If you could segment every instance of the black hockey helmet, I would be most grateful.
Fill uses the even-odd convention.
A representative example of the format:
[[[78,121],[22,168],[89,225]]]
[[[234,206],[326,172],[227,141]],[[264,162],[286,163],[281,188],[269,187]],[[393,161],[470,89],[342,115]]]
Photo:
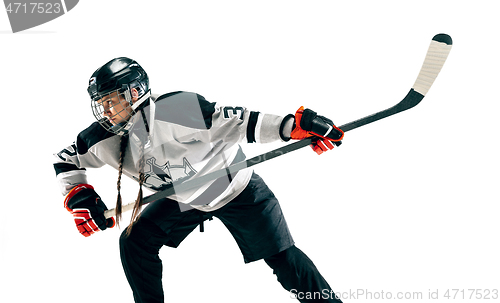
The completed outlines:
[[[150,97],[149,79],[144,69],[134,60],[124,57],[119,57],[108,62],[93,73],[90,79],[87,90],[91,98],[93,114],[96,118],[106,130],[110,131],[117,134],[122,134],[130,127],[127,122],[134,113],[135,110]],[[105,115],[106,110],[103,106],[102,101],[107,97],[116,93],[123,102],[120,108],[126,108],[130,106],[132,110],[124,112],[128,115],[126,121],[114,126]],[[133,88],[137,89],[139,98],[136,102],[132,102],[131,89]]]

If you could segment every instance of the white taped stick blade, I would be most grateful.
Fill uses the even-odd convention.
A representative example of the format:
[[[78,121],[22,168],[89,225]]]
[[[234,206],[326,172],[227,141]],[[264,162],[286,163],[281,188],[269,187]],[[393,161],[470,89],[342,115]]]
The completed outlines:
[[[437,34],[432,40],[425,58],[423,65],[417,78],[413,86],[413,89],[424,96],[426,95],[435,80],[442,68],[445,62],[452,47],[452,40],[450,36],[445,34]]]

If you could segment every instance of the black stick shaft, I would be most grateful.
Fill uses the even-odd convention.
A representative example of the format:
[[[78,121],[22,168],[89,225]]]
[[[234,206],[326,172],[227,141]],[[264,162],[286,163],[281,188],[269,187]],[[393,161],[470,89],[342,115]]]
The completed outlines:
[[[433,37],[433,38],[422,67],[414,85],[407,95],[399,103],[387,109],[357,120],[351,122],[341,126],[339,128],[346,132],[365,125],[409,109],[419,104],[433,83],[439,72],[444,64],[452,45],[451,37],[445,34],[439,34]],[[180,192],[201,186],[212,180],[232,174],[238,171],[302,148],[312,143],[313,138],[307,138],[257,156],[252,158],[197,178],[192,179],[179,183],[173,182],[167,189],[143,198],[144,204],[172,195],[176,192]],[[115,209],[105,211],[105,217],[109,218],[115,215]],[[124,206],[122,210],[126,211],[133,208],[133,202]]]

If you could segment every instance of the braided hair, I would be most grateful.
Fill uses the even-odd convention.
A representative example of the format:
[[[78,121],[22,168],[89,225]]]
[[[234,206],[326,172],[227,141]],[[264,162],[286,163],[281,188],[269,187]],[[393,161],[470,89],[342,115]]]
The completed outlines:
[[[126,230],[126,235],[129,236],[131,232],[133,227],[137,221],[139,217],[141,208],[143,205],[143,184],[145,180],[144,167],[145,167],[144,152],[144,142],[141,142],[140,147],[138,166],[139,166],[139,190],[138,195],[134,204],[131,220],[129,225]],[[125,156],[126,148],[128,144],[129,139],[128,134],[120,137],[120,149],[117,186],[117,200],[115,210],[116,208],[116,222],[118,226],[121,219],[122,213],[121,181],[121,179],[123,172],[123,165]]]
[[[119,221],[121,220],[122,212],[122,207],[121,186],[121,179],[123,171],[123,164],[125,156],[125,153],[129,138],[128,135],[125,135],[120,137],[120,149],[118,174],[117,187],[117,200],[115,210],[116,208],[116,222],[119,227]]]
[[[129,225],[126,230],[126,235],[129,236],[132,230],[133,226],[137,221],[139,217],[141,208],[143,204],[143,191],[142,189],[145,178],[144,169],[145,164],[144,157],[144,144],[140,144],[139,165],[139,190],[138,195],[136,199],[132,213],[131,221]]]

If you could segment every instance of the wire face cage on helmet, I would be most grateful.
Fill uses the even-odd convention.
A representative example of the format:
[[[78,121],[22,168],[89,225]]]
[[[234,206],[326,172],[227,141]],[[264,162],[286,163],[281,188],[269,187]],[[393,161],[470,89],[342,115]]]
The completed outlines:
[[[130,95],[130,91],[128,89],[124,90],[115,90],[103,95],[98,93],[92,98],[91,103],[93,113],[95,117],[104,128],[108,131],[118,134],[126,132],[127,128],[127,125],[134,113],[132,99]]]

